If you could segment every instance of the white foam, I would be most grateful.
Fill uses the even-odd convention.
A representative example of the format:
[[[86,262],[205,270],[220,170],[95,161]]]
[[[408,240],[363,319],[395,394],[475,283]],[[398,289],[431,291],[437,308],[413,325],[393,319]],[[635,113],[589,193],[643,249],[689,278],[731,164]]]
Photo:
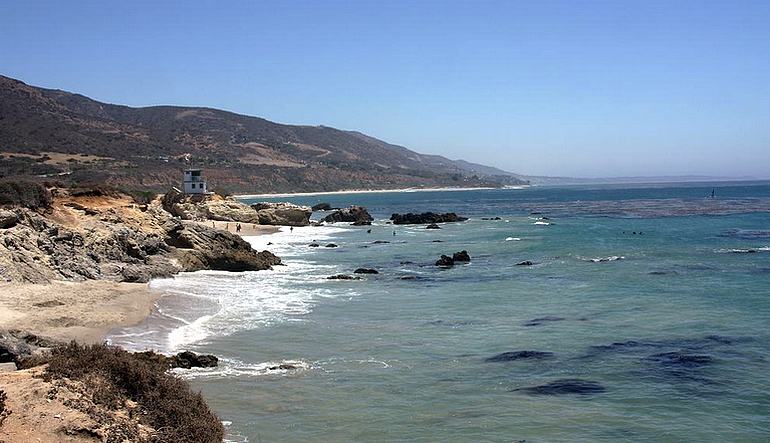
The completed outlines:
[[[505,238],[505,240],[506,242],[511,241],[521,241],[521,238],[515,237],[509,237]]]
[[[213,368],[201,368],[183,369],[177,368],[172,371],[180,377],[186,379],[215,378],[254,377],[284,375],[296,374],[311,369],[313,365],[301,360],[290,360],[272,361],[257,363],[246,363],[236,359],[221,359],[218,366]]]
[[[193,344],[205,341],[208,337],[229,335],[239,331],[253,329],[302,317],[312,311],[313,305],[321,298],[347,297],[356,295],[352,287],[344,288],[317,283],[325,280],[326,276],[341,272],[336,264],[318,264],[307,259],[306,254],[314,252],[308,246],[309,242],[327,240],[333,235],[351,228],[325,226],[317,227],[283,228],[276,234],[244,238],[257,250],[267,249],[282,257],[286,264],[267,271],[234,273],[219,271],[202,271],[179,274],[173,278],[153,280],[150,286],[181,298],[173,303],[169,300],[159,304],[158,312],[179,326],[170,331],[161,350],[174,353],[183,350]]]

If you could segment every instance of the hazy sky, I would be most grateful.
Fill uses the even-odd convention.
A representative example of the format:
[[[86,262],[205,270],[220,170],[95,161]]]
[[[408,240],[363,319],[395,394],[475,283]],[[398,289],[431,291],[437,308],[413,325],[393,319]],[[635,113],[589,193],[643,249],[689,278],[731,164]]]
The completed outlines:
[[[480,162],[527,174],[590,176],[696,174],[770,177],[770,1],[483,1],[120,1],[4,1],[0,2],[0,73],[37,85],[79,92],[98,100],[131,105],[172,104],[210,106],[284,122],[353,129],[422,152]]]

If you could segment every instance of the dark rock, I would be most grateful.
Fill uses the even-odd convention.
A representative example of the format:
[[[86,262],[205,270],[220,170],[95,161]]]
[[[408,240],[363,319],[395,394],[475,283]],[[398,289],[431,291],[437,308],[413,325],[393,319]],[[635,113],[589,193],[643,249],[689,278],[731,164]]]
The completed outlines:
[[[502,220],[502,218],[500,217],[495,217],[491,218],[482,218],[482,220],[487,221],[495,221]]]
[[[312,206],[311,209],[313,212],[320,211],[328,211],[332,209],[332,207],[329,203],[323,202]]]
[[[281,363],[281,364],[273,366],[268,367],[268,370],[293,370],[298,369],[301,367],[299,365],[290,363]]]
[[[359,220],[352,223],[351,222],[351,226],[369,226],[373,223],[371,221],[363,220]]]
[[[181,368],[185,369],[198,368],[205,368],[216,367],[218,364],[218,358],[213,355],[199,354],[189,351],[183,351],[169,358],[169,362],[172,368]]]
[[[359,268],[354,271],[355,274],[379,274],[379,273],[376,269],[366,268]]]
[[[441,255],[441,257],[435,263],[436,266],[446,267],[450,267],[455,265],[453,258],[446,255]]]
[[[388,244],[391,242],[387,241],[381,240],[377,240],[372,242],[374,244]]]
[[[307,246],[311,247],[320,247],[320,244],[316,243],[312,243]]]
[[[566,320],[562,317],[552,316],[546,316],[544,317],[536,318],[528,321],[524,323],[524,326],[538,326],[548,322],[553,322]]]
[[[400,264],[403,265],[412,264],[415,262],[409,261],[401,261]]]
[[[18,216],[14,211],[4,210],[0,209],[0,229],[6,229],[15,226],[18,221]]]
[[[63,344],[57,341],[26,332],[17,330],[0,330],[0,363],[5,363],[14,362],[21,368],[27,367],[24,362],[26,360],[31,360],[42,355],[54,347]]]
[[[438,225],[434,223],[432,223],[428,225],[427,224],[426,229],[440,229],[442,228]]]
[[[327,248],[334,248],[338,247],[338,245],[333,243],[330,243],[324,246]]]
[[[456,262],[470,262],[471,260],[470,256],[466,250],[464,250],[459,252],[455,252],[452,257],[453,261]]]
[[[420,279],[420,277],[415,275],[410,275],[406,276],[402,276],[398,278],[401,280],[416,280]]]
[[[332,280],[359,280],[362,278],[360,277],[352,276],[344,274],[336,274],[338,275],[334,275],[327,277],[327,279]]]
[[[395,225],[403,224],[428,224],[441,223],[466,221],[467,217],[461,217],[454,213],[449,213],[439,214],[431,212],[427,212],[419,214],[410,213],[404,214],[393,213],[390,219]]]
[[[442,240],[432,240],[433,243],[441,243],[445,241]]]
[[[586,395],[596,394],[606,392],[606,388],[597,382],[578,379],[559,379],[543,385],[514,389],[514,391],[520,391],[532,395],[563,395],[567,394]]]
[[[535,264],[532,261],[526,260],[524,261],[522,261],[515,264],[518,266],[531,266]]]
[[[358,222],[370,222],[374,220],[368,212],[367,209],[361,206],[356,206],[354,205],[347,208],[336,210],[322,219],[322,221],[330,223],[343,222],[355,223]]]
[[[504,362],[522,360],[538,360],[552,358],[554,354],[552,352],[538,351],[513,351],[511,352],[505,352],[485,359],[486,362]]]

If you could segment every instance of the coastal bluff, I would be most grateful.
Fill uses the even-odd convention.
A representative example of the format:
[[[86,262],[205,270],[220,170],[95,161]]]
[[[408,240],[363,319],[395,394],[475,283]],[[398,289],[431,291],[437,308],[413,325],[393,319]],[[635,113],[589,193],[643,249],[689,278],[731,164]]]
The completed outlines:
[[[281,263],[280,258],[267,251],[254,251],[248,242],[236,235],[192,220],[184,220],[164,209],[162,198],[156,198],[146,204],[138,203],[130,196],[119,192],[95,189],[87,190],[56,189],[51,190],[50,201],[39,207],[24,205],[7,205],[2,209],[0,231],[0,281],[23,283],[46,283],[57,280],[72,281],[101,280],[120,282],[146,282],[155,277],[167,277],[183,271],[210,270],[241,271],[264,270]]]

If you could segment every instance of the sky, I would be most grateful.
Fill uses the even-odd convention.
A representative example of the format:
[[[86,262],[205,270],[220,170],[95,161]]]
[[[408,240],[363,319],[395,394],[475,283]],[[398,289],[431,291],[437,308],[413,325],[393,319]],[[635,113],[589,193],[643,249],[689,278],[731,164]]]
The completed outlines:
[[[689,175],[770,177],[770,1],[630,1],[535,1],[330,0],[296,1],[64,1],[6,0],[0,2],[0,73],[30,84],[81,93],[97,100],[133,106],[163,104],[208,106],[293,124],[322,125],[357,131],[421,152],[474,161],[525,174],[582,177]]]

